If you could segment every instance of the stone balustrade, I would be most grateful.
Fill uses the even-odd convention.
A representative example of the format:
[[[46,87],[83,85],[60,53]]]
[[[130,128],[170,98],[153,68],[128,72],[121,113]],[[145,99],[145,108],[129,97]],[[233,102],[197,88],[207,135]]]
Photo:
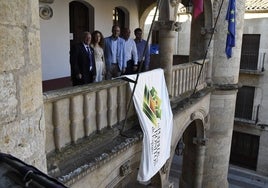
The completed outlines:
[[[101,83],[95,83],[78,87],[71,87],[53,91],[45,92],[44,95],[45,117],[46,131],[46,154],[60,149],[72,143],[76,143],[80,139],[88,136],[93,133],[100,132],[105,128],[110,128],[125,119],[126,111],[129,99],[130,99],[130,91],[127,82],[118,80],[112,81],[105,81]],[[130,108],[128,115],[130,116],[134,114],[133,108]]]
[[[197,91],[202,89],[206,87],[207,86],[206,82],[208,70],[208,64],[209,60],[205,60],[204,63],[201,74],[200,73],[201,68],[202,66],[203,61],[199,60],[194,63],[193,62],[189,63],[186,63],[173,66],[172,78],[172,82],[171,97],[173,98],[178,97],[195,89]],[[197,83],[197,81],[199,74],[200,74],[200,77],[198,81]]]
[[[66,146],[76,142],[80,139],[87,137],[95,133],[101,132],[105,128],[111,128],[124,120],[126,115],[127,108],[131,95],[130,90],[126,81],[118,80],[110,80],[83,86],[66,88],[47,92],[44,93],[45,119],[46,129],[46,154],[56,151],[59,151]],[[178,97],[185,93],[192,91],[194,89],[201,66],[194,63],[184,63],[173,67],[173,77],[172,98]],[[206,86],[206,81],[207,61],[206,61],[199,79],[196,90],[200,90]],[[127,117],[135,116],[135,111],[132,104]]]

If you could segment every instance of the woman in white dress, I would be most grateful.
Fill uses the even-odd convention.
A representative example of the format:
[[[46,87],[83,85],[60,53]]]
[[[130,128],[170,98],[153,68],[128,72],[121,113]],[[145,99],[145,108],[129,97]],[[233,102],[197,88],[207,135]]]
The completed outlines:
[[[92,37],[91,46],[93,47],[94,51],[95,58],[96,70],[96,75],[95,82],[99,82],[103,80],[105,77],[105,67],[104,54],[103,50],[104,38],[101,32],[96,30],[92,33]]]

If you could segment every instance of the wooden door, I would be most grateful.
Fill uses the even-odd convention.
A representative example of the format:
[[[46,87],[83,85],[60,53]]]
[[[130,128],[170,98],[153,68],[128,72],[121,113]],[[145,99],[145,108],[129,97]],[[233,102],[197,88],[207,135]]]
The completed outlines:
[[[259,136],[243,133],[234,131],[233,133],[231,150],[230,163],[236,165],[254,170],[256,170],[259,147]]]
[[[89,4],[76,1],[72,1],[71,3],[70,1],[69,7],[70,35],[70,45],[76,44],[76,43],[81,41],[81,39],[80,37],[82,33],[86,31],[93,32],[94,30],[94,7]]]

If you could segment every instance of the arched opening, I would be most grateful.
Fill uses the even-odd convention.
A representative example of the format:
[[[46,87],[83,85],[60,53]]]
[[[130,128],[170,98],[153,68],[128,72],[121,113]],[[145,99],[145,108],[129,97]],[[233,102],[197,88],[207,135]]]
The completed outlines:
[[[94,7],[86,3],[78,1],[73,1],[69,3],[69,14],[70,34],[70,50],[72,46],[77,43],[80,42],[80,38],[81,34],[85,31],[88,31],[93,32],[94,30]]]
[[[169,181],[174,183],[174,187],[196,187],[196,185],[200,185],[202,183],[202,179],[204,156],[205,148],[203,144],[204,140],[203,124],[201,120],[195,120],[187,127],[179,141],[176,147],[175,152],[172,163],[170,168]]]
[[[177,31],[176,35],[176,39],[174,44],[174,48],[173,63],[175,65],[189,62],[190,48],[191,26],[192,22],[192,18],[190,9],[184,5],[180,3],[178,7],[177,15],[175,21],[179,23],[181,28]],[[160,61],[159,54],[159,31],[153,28],[151,35],[148,39],[148,37],[150,29],[156,9],[156,5],[152,4],[143,12],[141,17],[140,24],[144,31],[144,38],[145,40],[149,40],[150,48],[150,52],[151,56],[150,60],[150,67],[151,69],[158,68],[161,63],[158,61]],[[157,11],[155,21],[158,21],[158,17],[159,13]]]

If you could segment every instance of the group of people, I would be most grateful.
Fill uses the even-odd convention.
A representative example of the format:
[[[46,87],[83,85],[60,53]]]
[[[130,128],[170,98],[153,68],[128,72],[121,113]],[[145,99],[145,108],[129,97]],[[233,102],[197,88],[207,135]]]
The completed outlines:
[[[117,24],[112,27],[112,35],[108,37],[104,38],[100,31],[95,31],[91,34],[90,32],[83,32],[82,42],[78,44],[71,50],[70,54],[71,76],[73,85],[79,85],[86,84],[94,82],[99,82],[105,79],[109,80],[116,77],[120,76],[124,74],[134,74],[140,71],[145,71],[149,70],[150,54],[148,44],[142,37],[142,29],[138,28],[134,30],[135,39],[130,38],[130,34],[131,32],[129,28],[124,28],[121,34],[120,28]]]

